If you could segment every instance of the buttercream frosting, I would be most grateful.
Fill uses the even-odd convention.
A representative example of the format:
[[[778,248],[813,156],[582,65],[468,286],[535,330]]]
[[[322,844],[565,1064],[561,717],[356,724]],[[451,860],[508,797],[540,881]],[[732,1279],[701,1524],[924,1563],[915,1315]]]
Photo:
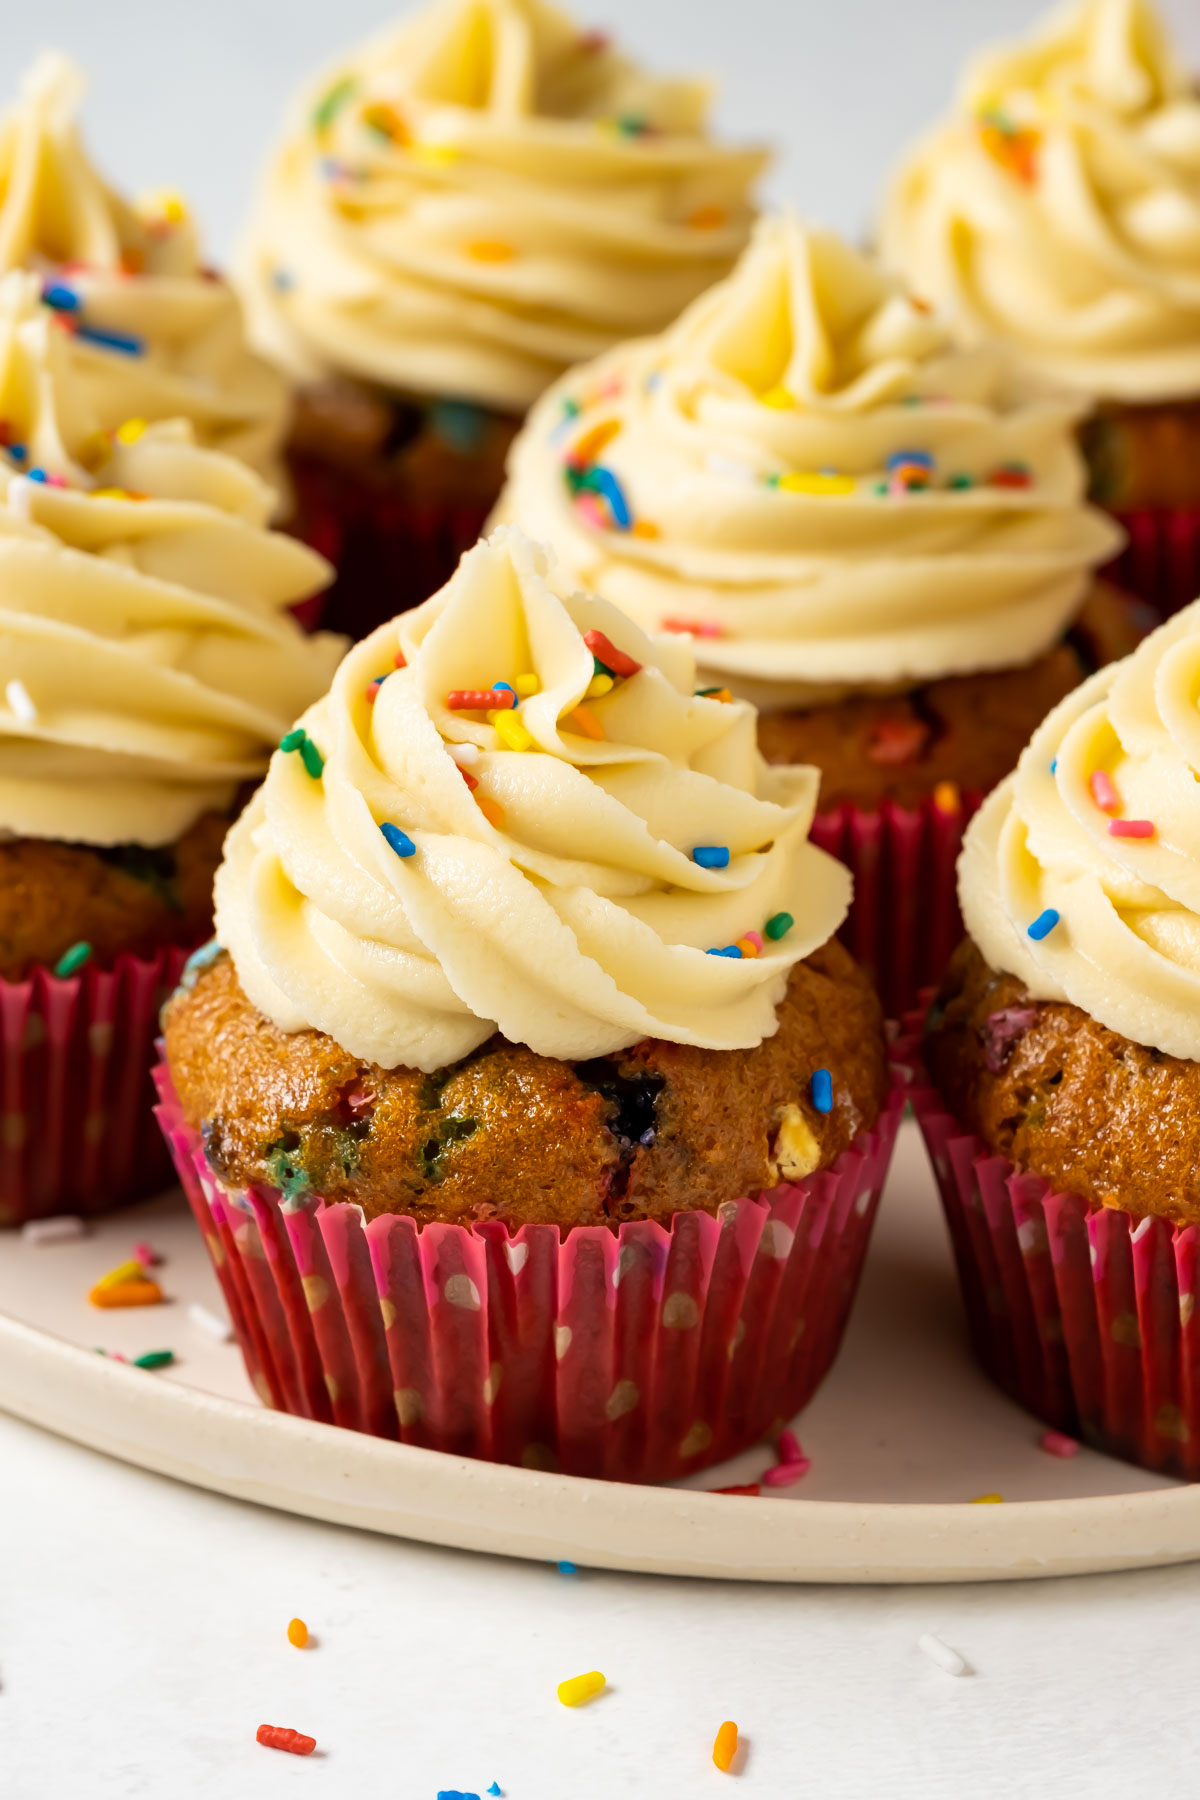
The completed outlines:
[[[335,64],[298,100],[268,169],[243,260],[244,284],[257,341],[298,380],[348,374],[396,390],[453,397],[520,412],[564,369],[631,335],[660,327],[728,268],[744,242],[752,214],[749,191],[766,159],[763,151],[720,146],[706,133],[707,89],[700,83],[651,79],[614,50],[600,33],[585,33],[543,0],[439,0]]]
[[[966,74],[955,115],[915,148],[891,189],[882,220],[883,252],[930,298],[950,310],[969,339],[1000,338],[1053,379],[1109,400],[1147,402],[1200,396],[1200,93],[1169,45],[1162,21],[1146,0],[1080,0],[1054,12],[1035,36],[979,56]]]
[[[738,267],[659,337],[627,345],[562,379],[538,404],[513,448],[498,514],[552,544],[571,576],[621,607],[646,630],[692,631],[705,673],[768,708],[820,703],[853,692],[1031,661],[1057,640],[1080,607],[1092,568],[1112,557],[1122,541],[1115,525],[1084,504],[1085,469],[1073,435],[1081,403],[1020,376],[1003,351],[955,347],[944,322],[910,297],[892,275],[830,234],[783,216],[762,221]]]
[[[542,550],[517,532],[500,531],[468,553],[448,586],[419,608],[382,627],[347,654],[328,696],[310,709],[230,837],[216,886],[218,933],[252,1002],[285,1031],[315,1027],[364,1060],[431,1071],[460,1059],[496,1031],[545,1055],[576,1059],[613,1052],[648,1035],[717,1049],[751,1047],[773,1033],[791,965],[828,940],[847,914],[851,880],[843,867],[808,841],[819,779],[814,768],[768,769],[757,752],[753,709],[694,695],[693,656],[684,641],[648,637],[607,603],[572,589]],[[521,696],[517,709],[486,709],[481,693],[502,680]],[[596,675],[594,654],[617,676]]]
[[[1035,998],[1069,1001],[1115,1032],[1174,1056],[1200,1061],[1200,602],[1158,629],[1132,656],[1099,672],[1053,711],[1028,745],[1015,774],[993,793],[969,828],[959,867],[960,892],[967,928],[991,966],[1018,975]]]
[[[261,775],[272,749],[297,713],[326,687],[344,641],[328,634],[305,637],[286,608],[324,587],[333,572],[314,551],[266,528],[273,493],[244,463],[194,444],[189,424],[128,422],[115,433],[98,430],[90,385],[80,381],[70,341],[40,302],[38,278],[15,270],[0,279],[0,573],[0,832],[90,843],[160,845],[176,841],[205,810],[230,808],[240,784]]]
[[[152,421],[188,418],[201,445],[226,451],[271,477],[286,422],[288,393],[281,377],[248,349],[239,302],[230,286],[203,264],[193,221],[185,203],[175,193],[150,193],[133,206],[111,189],[95,169],[82,143],[77,119],[84,77],[65,57],[46,53],[24,78],[17,103],[0,123],[0,271],[28,268],[42,276],[44,296],[70,340],[71,380],[84,390],[101,426],[115,428],[132,416]]]

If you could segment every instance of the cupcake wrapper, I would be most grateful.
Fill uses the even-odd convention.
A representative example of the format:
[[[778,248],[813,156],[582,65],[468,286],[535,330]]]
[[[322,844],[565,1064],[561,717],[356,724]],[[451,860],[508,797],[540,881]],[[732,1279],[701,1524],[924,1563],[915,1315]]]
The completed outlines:
[[[873,1132],[861,1134],[832,1171],[724,1205],[716,1218],[702,1212],[677,1214],[669,1230],[647,1221],[618,1228],[524,1225],[512,1236],[499,1220],[466,1227],[385,1215],[366,1224],[358,1206],[317,1201],[288,1205],[276,1189],[228,1190],[208,1166],[199,1136],[184,1120],[165,1065],[160,1062],[158,1113],[182,1184],[207,1242],[254,1385],[266,1405],[403,1442],[500,1462],[628,1481],[665,1480],[694,1471],[743,1450],[792,1416],[812,1396],[836,1353],[854,1296],[906,1094],[896,1086]]]
[[[845,945],[873,977],[887,1016],[898,1020],[915,1005],[920,990],[936,984],[962,935],[955,869],[966,825],[980,804],[980,795],[967,793],[948,806],[929,798],[918,808],[904,808],[887,801],[875,812],[848,805],[817,815],[811,833],[812,841],[842,861],[854,875],[854,894],[850,914],[840,934]]]
[[[441,504],[391,492],[379,492],[339,472],[297,458],[291,469],[295,495],[295,513],[290,529],[333,562],[338,572],[315,617],[302,620],[310,630],[318,619],[324,628],[347,633],[356,641],[395,615],[422,603],[445,584],[454,572],[463,553],[477,542],[486,524],[491,506],[477,503]]]
[[[996,1155],[954,1120],[933,1088],[916,1086],[911,1098],[934,1168],[951,1235],[972,1342],[982,1364],[1000,1387],[1042,1420],[1098,1449],[1157,1472],[1190,1479],[1200,1478],[1200,1319],[1195,1318],[1200,1232],[1155,1218],[1136,1218],[1063,1192]]]
[[[1200,507],[1171,509],[1142,509],[1115,514],[1129,536],[1128,546],[1105,573],[1118,584],[1153,606],[1160,617],[1168,617],[1200,597]]]
[[[92,1214],[145,1196],[169,1184],[172,1174],[154,1120],[150,1075],[161,1004],[177,984],[188,951],[169,947],[148,960],[123,954],[109,971],[88,967],[65,980],[40,967],[21,982],[0,981],[0,1226],[61,1213]]]

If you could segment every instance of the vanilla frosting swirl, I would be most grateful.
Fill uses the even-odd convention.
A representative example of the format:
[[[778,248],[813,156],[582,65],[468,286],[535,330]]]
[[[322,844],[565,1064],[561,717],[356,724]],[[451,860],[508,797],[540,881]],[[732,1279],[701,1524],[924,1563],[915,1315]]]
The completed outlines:
[[[970,339],[995,338],[1010,344],[1030,365],[1068,385],[1106,399],[1140,403],[1200,396],[1200,94],[1169,46],[1161,20],[1146,0],[1080,0],[1053,13],[1039,34],[1024,42],[979,56],[965,78],[956,115],[916,146],[889,194],[882,223],[883,250],[924,295],[948,308]]]
[[[298,101],[269,167],[243,260],[244,284],[257,341],[298,379],[347,374],[396,390],[455,397],[520,412],[564,369],[633,334],[658,329],[729,267],[745,240],[752,213],[749,191],[766,159],[762,151],[719,146],[706,135],[707,89],[696,82],[654,80],[542,0],[438,0],[331,67]]]
[[[102,428],[115,428],[131,417],[157,421],[180,417],[190,420],[198,443],[235,456],[272,477],[288,411],[286,383],[248,348],[239,304],[231,288],[202,264],[194,227],[183,202],[173,194],[150,194],[135,209],[108,187],[87,157],[76,122],[84,79],[65,58],[47,53],[36,63],[22,84],[18,103],[0,123],[0,272],[24,267],[39,273],[61,321],[70,331],[72,381],[83,388]]]
[[[969,829],[958,873],[966,927],[991,965],[1019,976],[1035,998],[1070,1001],[1116,1033],[1174,1056],[1200,1061],[1200,601],[1159,629],[1130,657],[1101,671],[1055,708],[1035,735],[1012,776],[991,796]]]
[[[1083,503],[1084,467],[1073,437],[1079,402],[1031,387],[1001,351],[955,348],[944,323],[912,300],[893,277],[833,236],[782,216],[763,221],[737,269],[659,337],[619,348],[591,367],[572,371],[538,404],[514,446],[498,515],[552,544],[570,575],[622,608],[647,631],[692,628],[705,672],[767,708],[820,703],[850,692],[1031,661],[1055,641],[1081,605],[1091,568],[1107,560],[1121,543],[1117,528]],[[614,508],[612,480],[629,516],[624,525]]]
[[[272,491],[242,462],[196,446],[184,421],[98,432],[89,385],[79,382],[69,340],[39,303],[37,278],[14,271],[0,279],[0,409],[9,442],[0,451],[0,832],[102,845],[171,843],[208,809],[229,809],[242,782],[257,777],[296,713],[324,690],[344,641],[328,634],[306,637],[285,609],[326,585],[332,571],[314,551],[267,528]]]
[[[569,588],[538,546],[503,530],[470,551],[444,590],[351,649],[327,696],[300,723],[324,764],[316,777],[298,753],[277,753],[263,787],[230,835],[217,881],[217,929],[251,1001],[283,1030],[321,1029],[355,1057],[430,1071],[458,1060],[496,1031],[547,1056],[581,1059],[614,1051],[649,1036],[713,1048],[751,1047],[772,1034],[791,967],[835,933],[847,912],[851,881],[842,866],[807,841],[818,789],[814,768],[768,769],[756,751],[753,709],[693,695],[693,657],[684,642],[648,638],[606,603]],[[504,680],[517,689],[534,685],[514,715],[529,747],[509,748],[492,721],[511,715],[450,708],[448,698]],[[595,668],[585,634],[598,631],[638,666],[578,714]],[[701,866],[697,846],[727,851],[727,866]],[[759,955],[729,952],[750,930],[758,934]],[[777,938],[763,927],[786,911],[795,922]],[[398,827],[410,849],[399,855],[386,834]]]

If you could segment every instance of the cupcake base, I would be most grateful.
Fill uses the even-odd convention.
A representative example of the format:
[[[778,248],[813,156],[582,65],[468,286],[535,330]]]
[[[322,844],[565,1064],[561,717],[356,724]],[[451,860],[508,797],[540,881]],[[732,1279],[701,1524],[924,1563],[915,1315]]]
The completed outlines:
[[[668,1480],[732,1456],[786,1421],[812,1396],[834,1358],[850,1311],[906,1095],[896,1087],[872,1132],[861,1134],[834,1169],[706,1213],[679,1213],[669,1229],[643,1220],[609,1228],[524,1226],[512,1236],[501,1222],[417,1227],[409,1217],[386,1215],[367,1223],[351,1204],[287,1203],[275,1189],[229,1190],[209,1168],[198,1133],[186,1126],[165,1065],[158,1065],[159,1117],[182,1184],[210,1250],[254,1386],[267,1406],[409,1443],[495,1461],[626,1481]]]
[[[1146,508],[1114,514],[1130,539],[1120,558],[1106,572],[1112,579],[1155,609],[1158,618],[1169,617],[1200,597],[1200,507],[1166,509]]]
[[[1046,1423],[1108,1454],[1167,1475],[1200,1480],[1200,1320],[1195,1317],[1200,1231],[1151,1216],[1141,1219],[1051,1188],[1048,1183],[993,1154],[948,1113],[936,1089],[918,1084],[910,1096],[934,1169],[954,1248],[971,1339],[980,1363],[1003,1390]],[[920,1083],[924,1081],[914,1038],[907,1047]]]

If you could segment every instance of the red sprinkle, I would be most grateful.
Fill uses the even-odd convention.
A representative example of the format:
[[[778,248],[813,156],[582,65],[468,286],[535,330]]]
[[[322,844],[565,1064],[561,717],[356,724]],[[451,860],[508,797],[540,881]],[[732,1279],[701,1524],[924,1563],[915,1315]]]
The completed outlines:
[[[1108,773],[1103,770],[1096,770],[1090,775],[1089,784],[1092,795],[1098,807],[1106,813],[1114,813],[1120,810],[1120,798]]]
[[[265,1746],[297,1755],[309,1755],[316,1749],[316,1739],[289,1728],[279,1727],[263,1724],[258,1727],[256,1735],[257,1742]]]
[[[450,711],[481,711],[510,709],[516,705],[516,695],[506,689],[491,689],[475,690],[453,690],[448,694],[446,704]]]
[[[593,629],[584,633],[584,643],[591,651],[614,675],[628,678],[640,671],[642,665],[615,647],[604,633]]]
[[[1155,828],[1152,822],[1145,820],[1112,820],[1108,827],[1108,834],[1117,838],[1148,839],[1154,835]]]
[[[406,659],[402,650],[397,650],[394,657],[394,667],[397,669],[404,669],[407,665]]]
[[[458,765],[460,774],[461,774],[470,792],[473,792],[479,786],[478,779],[474,776],[464,767]]]
[[[871,762],[883,766],[899,765],[914,760],[924,748],[929,736],[929,728],[923,721],[915,719],[883,719],[874,726],[866,747],[866,755]]]
[[[709,1491],[714,1493],[737,1496],[760,1496],[760,1486],[757,1482],[752,1484],[728,1486]]]
[[[724,634],[724,629],[719,621],[687,618],[680,616],[672,615],[660,619],[661,629],[670,633],[688,635],[711,640],[721,638]]]

